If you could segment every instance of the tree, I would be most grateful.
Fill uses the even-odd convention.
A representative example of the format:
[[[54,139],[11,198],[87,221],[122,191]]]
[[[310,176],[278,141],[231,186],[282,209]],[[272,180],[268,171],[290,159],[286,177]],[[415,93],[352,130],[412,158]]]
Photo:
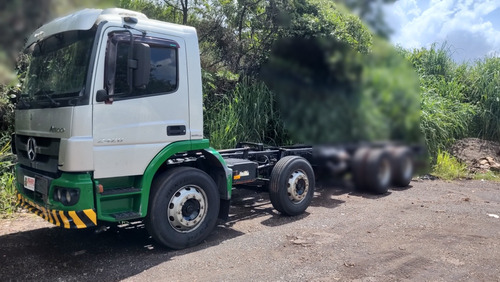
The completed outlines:
[[[263,78],[276,95],[286,127],[295,142],[327,144],[342,142],[393,140],[412,142],[417,142],[419,138],[419,96],[418,79],[410,65],[387,44],[376,39],[370,53],[362,53],[355,50],[347,42],[341,41],[332,36],[321,36],[308,38],[298,37],[281,40],[273,49],[270,60],[264,69]]]
[[[3,77],[0,77],[0,84],[9,84],[14,78],[12,71],[14,68],[18,52],[22,49],[26,37],[37,28],[53,16],[51,6],[53,0],[27,0],[25,1],[15,0],[13,1],[2,1],[0,4],[0,27],[3,32],[0,38],[0,69],[0,73],[3,73]],[[33,9],[36,5],[37,9]]]
[[[378,0],[374,1],[358,0],[338,0],[336,1],[344,4],[356,14],[372,29],[374,33],[383,38],[387,39],[392,32],[391,28],[386,24],[384,17],[383,6],[396,2],[396,0]]]

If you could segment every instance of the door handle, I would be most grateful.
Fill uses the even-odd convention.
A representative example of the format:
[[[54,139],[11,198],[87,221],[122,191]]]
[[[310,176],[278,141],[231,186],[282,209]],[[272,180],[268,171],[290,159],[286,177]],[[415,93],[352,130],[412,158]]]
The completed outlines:
[[[167,135],[170,136],[174,136],[185,135],[186,133],[186,126],[182,125],[174,125],[172,126],[167,126]]]

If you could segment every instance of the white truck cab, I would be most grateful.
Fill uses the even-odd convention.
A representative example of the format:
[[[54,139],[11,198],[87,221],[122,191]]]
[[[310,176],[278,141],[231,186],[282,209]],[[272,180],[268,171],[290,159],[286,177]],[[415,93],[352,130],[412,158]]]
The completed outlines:
[[[211,214],[218,214],[219,198],[229,200],[231,189],[231,173],[218,153],[209,147],[209,143],[203,136],[202,84],[197,34],[194,28],[149,19],[142,13],[115,8],[103,10],[86,9],[55,20],[39,28],[27,39],[26,50],[30,55],[30,64],[20,97],[18,96],[13,147],[18,156],[17,175],[19,201],[53,223],[68,228],[83,228],[97,225],[99,221],[120,221],[142,218],[147,215],[151,187],[155,176],[166,170],[167,164],[181,161],[172,157],[179,154],[203,156],[197,162],[216,186],[217,207]],[[180,200],[189,202],[189,197],[209,194],[208,193],[186,193]],[[185,233],[188,228],[176,222]]]
[[[38,29],[28,40],[26,47],[33,50],[32,62],[28,72],[20,105],[27,108],[18,111],[16,118],[16,135],[59,139],[60,148],[52,168],[67,172],[94,171],[94,178],[107,178],[142,174],[153,157],[169,143],[184,140],[201,140],[203,136],[201,77],[197,36],[194,28],[151,20],[143,14],[120,9],[94,10],[87,9],[56,20]],[[128,56],[131,34],[135,45],[142,43],[149,45],[151,68],[148,85],[129,90],[127,72]],[[96,101],[96,94],[101,90],[106,91],[110,98],[105,101]],[[35,168],[41,160],[33,163]]]

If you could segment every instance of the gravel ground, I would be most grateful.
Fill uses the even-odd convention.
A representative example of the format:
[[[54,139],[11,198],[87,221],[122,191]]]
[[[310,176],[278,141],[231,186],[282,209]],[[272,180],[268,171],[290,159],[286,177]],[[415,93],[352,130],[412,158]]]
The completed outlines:
[[[65,230],[54,227],[33,215],[21,214],[14,219],[0,220],[0,280],[101,281],[127,280],[132,281],[407,281],[500,281],[500,183],[484,181],[464,181],[446,182],[435,180],[412,181],[409,189],[393,190],[381,197],[359,193],[347,187],[341,188],[337,185],[322,185],[317,188],[316,195],[306,213],[297,217],[282,217],[271,207],[267,194],[259,190],[238,190],[234,192],[234,199],[229,220],[221,223],[205,242],[193,248],[179,251],[168,250],[157,245],[149,236],[140,223],[96,234],[91,230]]]

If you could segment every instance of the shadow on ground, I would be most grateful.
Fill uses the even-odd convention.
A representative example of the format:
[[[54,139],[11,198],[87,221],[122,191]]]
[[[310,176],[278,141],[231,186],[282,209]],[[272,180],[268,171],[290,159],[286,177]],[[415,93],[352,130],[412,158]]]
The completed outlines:
[[[58,280],[69,281],[81,281],[98,280],[117,281],[132,276],[177,256],[207,248],[217,245],[221,242],[242,235],[242,233],[219,225],[205,242],[195,247],[179,251],[168,250],[155,243],[150,237],[142,224],[126,228],[114,228],[97,235],[93,230],[65,230],[57,227],[45,228],[5,235],[0,237],[0,276],[4,282],[12,280],[18,281],[33,280],[54,281]]]
[[[119,228],[112,228],[107,231],[97,234],[92,230],[67,230],[56,227],[39,229],[0,236],[0,276],[4,281],[15,280],[44,280],[83,281],[98,280],[117,281],[135,275],[175,257],[194,252],[217,245],[223,242],[245,234],[231,227],[238,222],[258,218],[262,218],[261,224],[272,227],[276,227],[296,221],[309,216],[307,212],[301,215],[293,217],[283,216],[272,207],[265,189],[256,187],[248,189],[235,189],[229,219],[219,224],[211,235],[201,244],[195,247],[184,250],[176,251],[166,249],[156,244],[148,234],[142,223]],[[311,205],[329,208],[335,208],[345,202],[334,198],[340,195],[347,194],[374,199],[388,195],[379,196],[356,192],[351,186],[340,183],[333,184],[319,184]]]

